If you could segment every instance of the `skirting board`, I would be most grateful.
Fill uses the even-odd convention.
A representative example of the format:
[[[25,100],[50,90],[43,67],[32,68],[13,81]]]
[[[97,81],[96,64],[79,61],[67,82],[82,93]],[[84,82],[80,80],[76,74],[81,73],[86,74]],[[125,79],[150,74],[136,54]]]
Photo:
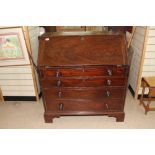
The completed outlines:
[[[133,97],[135,97],[135,93],[130,84],[129,84],[128,88],[130,91]]]
[[[4,96],[4,101],[37,101],[36,97],[34,96]],[[42,94],[40,91],[39,98],[43,95]]]

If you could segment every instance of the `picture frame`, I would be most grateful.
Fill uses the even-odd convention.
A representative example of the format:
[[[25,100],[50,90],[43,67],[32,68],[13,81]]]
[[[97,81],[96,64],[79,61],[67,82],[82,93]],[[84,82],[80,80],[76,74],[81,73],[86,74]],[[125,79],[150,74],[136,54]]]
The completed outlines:
[[[4,27],[0,28],[0,66],[11,66],[22,65],[26,65],[30,64],[30,62],[28,52],[24,35],[23,28],[21,27]]]

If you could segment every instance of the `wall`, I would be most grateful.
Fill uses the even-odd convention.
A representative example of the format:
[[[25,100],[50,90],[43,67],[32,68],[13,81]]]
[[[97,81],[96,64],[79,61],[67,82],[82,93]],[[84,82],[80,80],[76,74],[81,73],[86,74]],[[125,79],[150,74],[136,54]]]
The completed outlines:
[[[129,81],[129,83],[134,92],[136,92],[137,85],[138,81],[136,80],[138,80],[139,72],[141,61],[142,53],[144,44],[144,40],[146,27],[143,27],[137,26],[135,30],[131,44],[131,48],[132,47],[134,52],[133,55],[130,68]]]
[[[32,51],[32,54],[34,62],[37,63],[38,53],[38,45],[39,47],[38,38],[39,34],[40,36],[40,31],[38,26],[30,26],[28,27],[30,39]]]
[[[32,51],[32,56],[35,64],[37,65],[38,53],[39,42],[38,41],[38,37],[40,34],[40,28],[37,26],[29,26],[28,28],[29,32],[30,40]],[[40,93],[40,88],[38,76],[37,72],[35,71],[36,78],[37,82],[37,85],[39,93]]]
[[[4,96],[35,96],[35,93],[33,83],[32,72],[30,66],[20,66],[16,67],[0,67],[0,83],[3,95]]]
[[[142,74],[142,76],[155,76],[155,27],[150,27],[149,30],[147,45],[146,50],[144,61],[143,69]]]
[[[142,77],[147,76],[155,76],[155,26],[150,26],[152,27],[149,27],[148,39],[147,40],[146,50],[144,58],[144,62],[142,72]],[[138,94],[141,94],[142,89],[140,86]],[[148,89],[146,89],[145,93],[149,92],[148,91]]]

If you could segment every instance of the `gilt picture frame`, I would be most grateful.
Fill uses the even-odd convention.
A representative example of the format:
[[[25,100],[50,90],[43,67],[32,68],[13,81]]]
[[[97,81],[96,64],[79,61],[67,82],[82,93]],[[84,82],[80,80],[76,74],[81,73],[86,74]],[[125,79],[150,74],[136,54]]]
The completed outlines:
[[[0,66],[11,66],[22,65],[26,65],[30,64],[27,48],[26,44],[22,27],[6,27],[8,28],[2,27],[4,28],[0,28]]]

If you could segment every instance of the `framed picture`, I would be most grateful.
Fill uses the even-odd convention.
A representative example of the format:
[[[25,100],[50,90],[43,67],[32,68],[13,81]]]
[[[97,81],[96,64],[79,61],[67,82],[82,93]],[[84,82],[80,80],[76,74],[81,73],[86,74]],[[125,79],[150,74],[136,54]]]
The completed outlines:
[[[23,31],[22,27],[15,27],[9,28],[10,27],[6,28],[0,28],[0,66],[4,66],[23,65],[30,64],[28,53],[25,40]]]

